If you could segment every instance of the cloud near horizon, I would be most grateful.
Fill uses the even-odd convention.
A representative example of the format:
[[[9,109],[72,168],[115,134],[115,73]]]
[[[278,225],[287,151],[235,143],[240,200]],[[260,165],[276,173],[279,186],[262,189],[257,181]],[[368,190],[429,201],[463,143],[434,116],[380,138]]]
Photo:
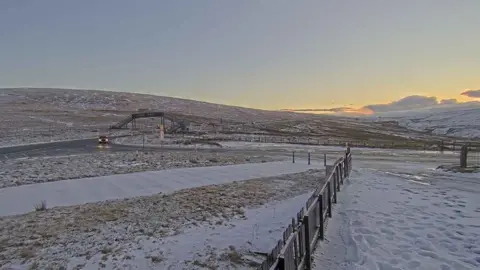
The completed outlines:
[[[335,113],[339,114],[342,113],[346,113],[363,114],[367,115],[369,114],[373,114],[374,112],[370,109],[366,107],[360,108],[361,109],[357,109],[350,107],[336,107],[338,108],[321,109],[323,108],[313,109],[282,109],[282,111],[299,112],[316,112]]]
[[[405,111],[427,108],[431,108],[439,106],[445,106],[461,104],[456,98],[439,100],[438,98],[433,96],[429,97],[430,96],[411,95],[413,96],[408,96],[399,100],[391,102],[387,104],[378,104],[368,105],[358,109],[347,107],[342,107],[326,109],[321,108],[315,109],[285,109],[282,111],[303,112],[328,112],[336,114],[351,114],[368,115],[378,113]],[[480,90],[471,90],[461,94],[473,98],[480,97]]]
[[[460,95],[466,96],[470,98],[480,98],[480,89],[478,90],[467,90]]]

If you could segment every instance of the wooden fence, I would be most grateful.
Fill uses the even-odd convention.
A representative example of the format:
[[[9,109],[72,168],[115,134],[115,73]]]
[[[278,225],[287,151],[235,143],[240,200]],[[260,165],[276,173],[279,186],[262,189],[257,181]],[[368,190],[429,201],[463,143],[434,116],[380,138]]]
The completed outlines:
[[[318,241],[324,239],[325,226],[327,219],[332,216],[332,203],[337,203],[337,195],[346,178],[349,177],[352,166],[352,158],[351,153],[347,152],[344,157],[340,158],[332,165],[326,167],[327,171],[327,179],[323,186],[319,187],[306,202],[306,207],[301,209],[296,218],[292,218],[291,222],[283,233],[283,239],[279,240],[277,244],[258,269],[261,270],[294,270],[311,269],[311,256],[316,246]]]
[[[245,135],[217,134],[208,134],[210,135],[196,136],[204,140],[227,141],[241,141],[248,142],[271,143],[294,144],[333,146],[344,146],[347,142],[350,147],[369,148],[405,149],[418,150],[429,150],[440,151],[444,150],[449,151],[460,151],[462,145],[468,144],[470,150],[475,152],[480,151],[480,142],[444,141],[439,140],[435,141],[423,141],[407,140],[391,141],[375,140],[371,141],[351,140],[347,140],[343,139],[339,140],[328,138],[302,137],[263,135]]]

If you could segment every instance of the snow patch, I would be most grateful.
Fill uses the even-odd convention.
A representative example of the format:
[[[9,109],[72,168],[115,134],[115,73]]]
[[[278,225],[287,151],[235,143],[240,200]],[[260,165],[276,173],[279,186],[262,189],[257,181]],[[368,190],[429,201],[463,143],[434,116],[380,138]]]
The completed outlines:
[[[409,174],[402,172],[404,168],[392,169],[379,162],[375,163],[357,162],[351,178],[343,191],[351,196],[340,196],[339,204],[335,207],[333,217],[328,223],[326,241],[319,244],[315,258],[315,266],[329,269],[478,269],[480,265],[480,257],[478,251],[480,247],[480,196],[480,175],[467,175],[443,173],[426,169],[423,165],[409,165],[412,169]],[[370,166],[376,169],[365,169]],[[417,179],[423,179],[420,183]]]

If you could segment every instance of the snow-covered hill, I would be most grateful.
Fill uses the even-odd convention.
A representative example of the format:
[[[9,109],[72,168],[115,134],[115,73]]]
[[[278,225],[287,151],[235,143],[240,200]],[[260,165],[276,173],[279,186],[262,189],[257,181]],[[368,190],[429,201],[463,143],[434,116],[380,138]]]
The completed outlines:
[[[138,109],[145,109],[188,114],[199,115],[210,118],[243,121],[267,121],[275,119],[294,119],[298,120],[307,118],[307,115],[295,113],[279,111],[271,111],[239,107],[178,98],[145,94],[92,90],[57,89],[43,88],[12,88],[10,89],[0,89],[0,102],[22,105],[27,105],[36,109],[44,107],[48,109],[54,108],[58,110],[81,110],[85,111],[90,110],[102,110],[106,111],[127,112],[135,111]]]
[[[397,121],[399,125],[416,131],[429,132],[436,135],[443,135],[455,137],[461,137],[475,139],[480,138],[480,103],[472,102],[466,104],[451,106],[447,106],[436,108],[429,108],[425,109],[381,114],[374,116],[375,120],[380,121]]]
[[[233,131],[278,132],[306,135],[328,139],[333,138],[340,141],[348,141],[366,144],[373,141],[383,144],[389,144],[394,142],[415,140],[436,141],[445,138],[436,134],[478,137],[478,128],[475,134],[467,133],[472,123],[470,119],[461,124],[468,129],[460,129],[461,125],[453,126],[449,125],[436,127],[444,122],[442,118],[431,121],[416,117],[392,116],[401,126],[391,121],[387,123],[374,121],[360,117],[343,117],[336,115],[327,115],[264,110],[225,105],[185,99],[136,93],[88,90],[34,88],[16,88],[14,89],[0,89],[0,145],[8,145],[94,137],[101,133],[108,132],[108,127],[124,118],[129,114],[141,109],[163,111],[169,113],[186,115],[200,121],[221,123],[222,129]],[[425,121],[436,125],[433,134],[418,132],[428,130],[432,125],[424,125]],[[147,129],[151,124],[138,123]],[[474,118],[476,122],[478,127],[478,118]],[[422,117],[433,117],[428,114]]]

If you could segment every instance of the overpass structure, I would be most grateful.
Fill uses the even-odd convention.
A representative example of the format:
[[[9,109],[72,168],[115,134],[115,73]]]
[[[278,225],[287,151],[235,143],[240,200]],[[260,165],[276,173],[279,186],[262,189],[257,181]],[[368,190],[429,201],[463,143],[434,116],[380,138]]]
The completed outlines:
[[[136,129],[136,120],[143,118],[160,118],[160,124],[165,127],[165,119],[169,120],[173,125],[168,129],[168,133],[174,133],[180,131],[188,131],[187,125],[186,121],[178,120],[177,117],[167,115],[165,112],[157,111],[151,111],[149,112],[144,112],[134,113],[121,120],[115,124],[111,126],[110,125],[110,129],[123,129],[128,128],[129,123],[132,129]]]

